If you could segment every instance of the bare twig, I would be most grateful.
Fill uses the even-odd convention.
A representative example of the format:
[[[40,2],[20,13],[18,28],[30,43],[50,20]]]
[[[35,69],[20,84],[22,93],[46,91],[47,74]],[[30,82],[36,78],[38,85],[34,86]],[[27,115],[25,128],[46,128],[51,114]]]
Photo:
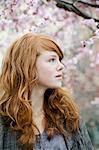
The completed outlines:
[[[94,7],[95,8],[99,8],[99,5],[97,4],[90,3],[79,0],[76,2],[79,2],[88,6]]]
[[[86,19],[94,19],[96,23],[97,21],[99,24],[99,20],[90,16],[84,12],[83,12],[74,5],[75,4],[76,0],[75,2],[71,3],[61,0],[55,0],[56,2],[56,6],[60,8],[62,8],[69,11],[73,12],[82,17]],[[77,2],[79,2],[92,7],[99,8],[99,5],[95,4],[94,4],[83,2],[79,0],[77,0]]]

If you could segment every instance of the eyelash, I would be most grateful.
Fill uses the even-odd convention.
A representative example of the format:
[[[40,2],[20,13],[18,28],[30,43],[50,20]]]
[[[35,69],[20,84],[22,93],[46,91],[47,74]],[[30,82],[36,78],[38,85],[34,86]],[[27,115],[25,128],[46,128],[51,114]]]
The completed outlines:
[[[53,62],[57,59],[53,58],[52,58],[48,61],[51,62]]]
[[[56,58],[52,58],[48,61],[51,62],[55,62],[56,60]],[[60,60],[59,61],[63,64]]]

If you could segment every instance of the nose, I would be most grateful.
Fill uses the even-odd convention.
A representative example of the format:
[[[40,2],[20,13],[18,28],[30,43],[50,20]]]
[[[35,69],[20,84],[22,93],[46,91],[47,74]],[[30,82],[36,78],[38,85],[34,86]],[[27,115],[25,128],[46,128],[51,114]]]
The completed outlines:
[[[59,61],[59,63],[57,67],[58,72],[59,70],[63,71],[64,69],[65,68],[63,63]]]

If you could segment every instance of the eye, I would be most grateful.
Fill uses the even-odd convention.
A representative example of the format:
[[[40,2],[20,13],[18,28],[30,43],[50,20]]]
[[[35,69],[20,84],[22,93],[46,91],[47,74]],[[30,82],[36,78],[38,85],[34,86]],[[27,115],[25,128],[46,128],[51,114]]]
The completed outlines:
[[[52,58],[48,61],[51,62],[53,62],[57,59],[53,58]]]

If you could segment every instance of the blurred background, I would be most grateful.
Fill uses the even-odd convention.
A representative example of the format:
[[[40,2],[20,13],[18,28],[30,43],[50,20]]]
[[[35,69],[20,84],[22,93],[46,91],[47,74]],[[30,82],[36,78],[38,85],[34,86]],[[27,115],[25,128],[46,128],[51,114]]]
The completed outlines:
[[[63,62],[65,66],[65,72],[63,86],[69,89],[74,96],[76,101],[79,106],[81,111],[81,115],[87,126],[88,131],[93,144],[95,148],[95,150],[99,150],[99,0],[62,0],[64,1],[56,0],[0,0],[0,70],[1,70],[3,58],[8,48],[13,41],[22,35],[29,32],[36,33],[41,33],[49,35],[53,37],[59,45],[63,51],[65,55]]]

